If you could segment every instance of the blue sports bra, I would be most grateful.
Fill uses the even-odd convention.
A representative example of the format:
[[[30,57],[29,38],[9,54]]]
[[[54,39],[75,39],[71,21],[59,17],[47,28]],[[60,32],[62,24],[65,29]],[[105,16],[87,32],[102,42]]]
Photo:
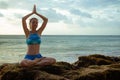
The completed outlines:
[[[26,39],[26,42],[28,45],[39,44],[41,43],[41,39],[39,35],[36,33],[30,33],[29,37]]]

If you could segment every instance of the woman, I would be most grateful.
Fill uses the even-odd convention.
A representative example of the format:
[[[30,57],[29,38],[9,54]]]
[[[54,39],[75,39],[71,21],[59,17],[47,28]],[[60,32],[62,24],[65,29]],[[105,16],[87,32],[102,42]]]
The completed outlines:
[[[22,20],[23,29],[25,33],[26,37],[26,42],[28,46],[27,54],[25,56],[24,60],[21,61],[20,65],[23,66],[27,67],[37,65],[43,66],[48,65],[54,64],[56,61],[54,58],[42,57],[42,55],[40,53],[40,47],[41,39],[41,35],[44,29],[45,28],[48,21],[48,19],[40,14],[39,15],[36,11],[36,7],[34,4],[33,12],[23,17]],[[30,31],[27,27],[26,19],[32,15],[35,14],[41,18],[42,18],[43,22],[41,26],[38,30],[36,30],[38,25],[38,21],[37,18],[31,18],[29,23],[30,29]]]

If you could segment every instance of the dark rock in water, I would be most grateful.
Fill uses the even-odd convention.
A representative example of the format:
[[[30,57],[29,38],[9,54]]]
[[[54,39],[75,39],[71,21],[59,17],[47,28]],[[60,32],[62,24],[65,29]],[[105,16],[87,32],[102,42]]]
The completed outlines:
[[[0,66],[0,80],[120,80],[120,58],[118,57],[112,57],[96,54],[98,55],[81,56],[78,61],[77,61],[73,64],[72,64],[65,62],[58,62],[55,64],[42,67],[40,66],[26,67],[22,67],[17,63],[12,63],[4,64]]]
[[[78,59],[78,61],[77,61],[73,64],[77,67],[87,67],[91,65],[107,65],[119,62],[120,60],[120,58],[115,57],[111,57],[97,54],[93,54],[95,55],[84,56],[80,56]]]

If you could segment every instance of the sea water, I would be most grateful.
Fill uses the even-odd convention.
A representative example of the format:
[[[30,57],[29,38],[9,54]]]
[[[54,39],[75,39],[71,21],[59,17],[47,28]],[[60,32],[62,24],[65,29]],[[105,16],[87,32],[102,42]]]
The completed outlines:
[[[72,63],[76,61],[77,61],[78,57],[81,56],[95,54],[100,54],[110,56],[120,56],[120,35],[44,35],[40,38],[42,38],[42,42],[40,46],[40,52],[43,56],[48,57],[52,57],[56,59],[58,61],[64,61]],[[23,59],[25,54],[26,54],[27,50],[26,40],[24,35],[0,35],[0,63],[4,63],[19,62]]]

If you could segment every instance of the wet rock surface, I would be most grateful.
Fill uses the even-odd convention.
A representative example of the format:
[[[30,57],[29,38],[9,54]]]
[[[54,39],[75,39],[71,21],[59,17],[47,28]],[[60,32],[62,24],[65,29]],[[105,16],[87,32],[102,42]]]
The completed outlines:
[[[40,66],[26,67],[22,67],[17,63],[5,63],[0,66],[0,80],[120,80],[120,57],[113,57],[107,56],[96,54],[92,55],[86,56],[80,56],[77,61],[72,64],[65,62],[58,62],[55,64],[42,67]]]

